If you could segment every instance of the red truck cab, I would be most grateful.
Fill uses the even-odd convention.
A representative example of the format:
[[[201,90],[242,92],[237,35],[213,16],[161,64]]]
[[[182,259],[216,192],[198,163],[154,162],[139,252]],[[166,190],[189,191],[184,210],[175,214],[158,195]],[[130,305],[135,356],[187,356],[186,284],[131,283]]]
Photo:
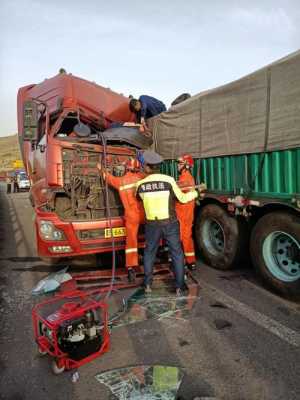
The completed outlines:
[[[97,163],[105,164],[110,171],[130,157],[135,157],[139,148],[139,132],[133,142],[127,139],[131,134],[126,133],[125,142],[120,136],[112,134],[115,141],[110,140],[109,134],[103,139],[105,132],[112,132],[111,125],[134,121],[134,116],[128,108],[129,99],[106,88],[66,73],[61,73],[36,85],[29,85],[20,89],[18,93],[18,134],[24,165],[31,182],[30,198],[35,210],[35,221],[38,255],[45,257],[61,257],[106,252],[112,249],[112,233],[115,238],[115,249],[123,249],[125,244],[125,231],[123,219],[123,209],[117,192],[109,187],[107,193],[102,177],[97,168]],[[142,147],[148,146],[144,139]]]

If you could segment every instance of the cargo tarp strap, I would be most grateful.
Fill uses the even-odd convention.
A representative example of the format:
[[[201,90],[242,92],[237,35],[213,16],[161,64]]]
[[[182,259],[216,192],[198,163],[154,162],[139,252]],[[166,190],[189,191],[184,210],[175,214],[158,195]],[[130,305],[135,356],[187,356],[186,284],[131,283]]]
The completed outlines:
[[[269,135],[270,131],[270,114],[271,92],[271,70],[269,67],[267,70],[267,86],[266,107],[265,132],[264,139],[264,147],[263,154],[256,172],[249,186],[249,191],[248,189],[247,195],[248,195],[254,190],[254,186],[256,181],[258,177],[262,172],[265,160],[268,144]]]
[[[271,89],[271,70],[269,67],[267,70],[267,90],[266,109],[266,113],[265,132],[264,151],[265,152],[266,152],[268,144],[269,135],[270,131],[270,109]]]
[[[199,119],[200,133],[200,137],[202,133],[202,105],[201,98],[199,98]],[[201,159],[197,166],[196,179],[196,184],[200,184],[201,182],[201,170],[200,172],[201,164]],[[202,148],[201,144],[202,142],[200,138],[199,143],[199,153],[201,156],[202,152]]]

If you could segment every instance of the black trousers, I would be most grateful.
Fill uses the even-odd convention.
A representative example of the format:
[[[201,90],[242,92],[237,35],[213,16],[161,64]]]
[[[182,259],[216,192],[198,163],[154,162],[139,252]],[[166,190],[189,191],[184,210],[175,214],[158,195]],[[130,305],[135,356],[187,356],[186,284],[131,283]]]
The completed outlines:
[[[146,244],[144,254],[144,271],[145,275],[144,282],[145,285],[151,285],[153,277],[153,267],[157,251],[160,243],[160,239],[164,238],[166,240],[173,263],[176,283],[176,288],[184,288],[184,257],[180,239],[179,222],[176,220],[171,222],[162,224],[163,223],[146,223],[145,228],[145,238]]]

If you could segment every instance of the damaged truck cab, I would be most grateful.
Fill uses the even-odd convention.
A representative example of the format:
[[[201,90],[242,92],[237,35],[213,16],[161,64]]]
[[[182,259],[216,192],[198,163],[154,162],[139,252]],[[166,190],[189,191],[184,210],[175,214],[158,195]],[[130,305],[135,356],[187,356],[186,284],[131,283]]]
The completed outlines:
[[[80,255],[110,251],[112,247],[112,233],[116,249],[123,249],[125,244],[125,231],[123,219],[123,209],[118,195],[113,189],[107,188],[97,168],[97,163],[104,163],[110,171],[132,156],[136,156],[140,138],[135,139],[131,129],[127,128],[125,141],[119,135],[114,135],[114,141],[110,141],[104,134],[112,124],[134,121],[134,116],[130,111],[128,105],[129,99],[110,90],[71,75],[63,73],[35,85],[31,85],[21,88],[18,93],[18,130],[20,146],[25,167],[31,182],[30,198],[35,210],[35,220],[38,255],[45,257],[56,257]],[[140,146],[147,146],[146,142]]]

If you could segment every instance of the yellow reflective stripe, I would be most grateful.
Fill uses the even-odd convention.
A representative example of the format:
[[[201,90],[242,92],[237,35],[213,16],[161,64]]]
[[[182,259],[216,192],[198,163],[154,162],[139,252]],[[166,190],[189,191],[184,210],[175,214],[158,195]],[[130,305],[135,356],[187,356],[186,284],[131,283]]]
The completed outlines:
[[[130,189],[135,187],[136,185],[136,183],[131,183],[133,184],[129,184],[121,186],[119,188],[120,191]]]
[[[162,191],[149,192],[145,192],[140,194],[141,198],[142,198],[146,216],[147,220],[159,220],[166,219],[170,217],[169,212],[169,199],[170,191]]]
[[[133,253],[138,251],[138,249],[136,248],[127,248],[126,250],[125,248],[125,253]]]
[[[188,252],[183,254],[186,256],[195,256],[195,253],[193,252]]]

